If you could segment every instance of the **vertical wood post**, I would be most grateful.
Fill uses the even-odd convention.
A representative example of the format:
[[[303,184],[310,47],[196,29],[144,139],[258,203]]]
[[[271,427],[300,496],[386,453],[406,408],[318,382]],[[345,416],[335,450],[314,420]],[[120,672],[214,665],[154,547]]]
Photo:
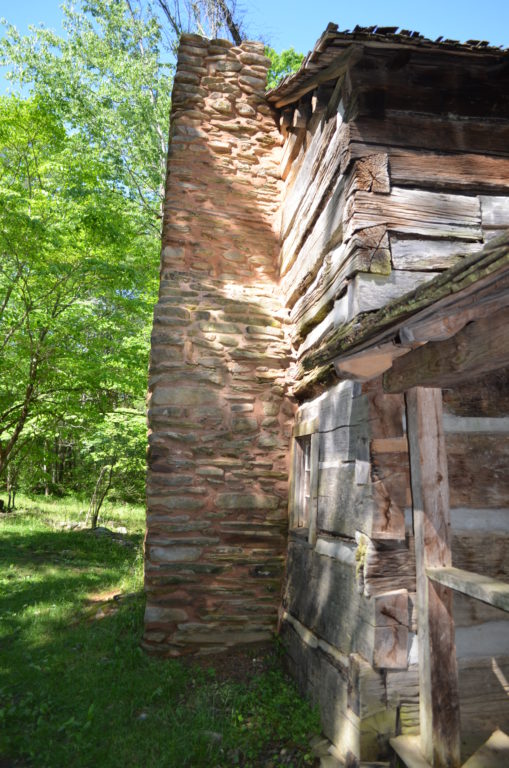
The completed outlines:
[[[319,448],[320,436],[318,432],[313,432],[311,436],[310,469],[311,467],[310,490],[310,503],[308,540],[311,545],[315,546],[317,538],[317,517],[318,495],[318,479],[319,457]]]
[[[418,387],[409,390],[406,394],[408,438],[409,442],[415,542],[418,616],[420,715],[421,748],[428,761],[436,768],[455,768],[460,765],[460,727],[459,702],[454,625],[452,614],[452,594],[450,590],[432,582],[426,577],[425,567],[446,567],[451,565],[449,497],[446,453],[442,424],[442,403],[441,390]]]

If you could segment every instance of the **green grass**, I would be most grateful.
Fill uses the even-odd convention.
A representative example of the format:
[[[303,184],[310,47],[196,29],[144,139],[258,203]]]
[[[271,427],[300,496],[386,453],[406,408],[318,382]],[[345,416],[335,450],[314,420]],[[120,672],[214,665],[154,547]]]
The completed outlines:
[[[302,702],[276,662],[245,684],[217,679],[213,669],[184,665],[175,660],[154,660],[140,650],[144,601],[142,589],[144,514],[142,507],[106,506],[101,525],[127,527],[126,547],[108,537],[98,537],[85,530],[65,530],[60,523],[84,519],[83,506],[76,501],[20,497],[17,512],[0,517],[0,766],[33,766],[39,768],[193,768],[223,766],[303,766],[313,764],[306,752],[309,735],[319,730],[317,715]]]

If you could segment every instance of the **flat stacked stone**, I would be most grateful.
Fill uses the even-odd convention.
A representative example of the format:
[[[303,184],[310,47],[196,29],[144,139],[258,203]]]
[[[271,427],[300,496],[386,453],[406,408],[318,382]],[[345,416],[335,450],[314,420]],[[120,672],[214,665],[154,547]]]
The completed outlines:
[[[164,219],[159,301],[155,307],[149,379],[149,434],[145,584],[147,599],[143,645],[147,650],[165,655],[217,651],[236,644],[266,640],[276,627],[286,544],[287,512],[287,453],[294,407],[286,396],[286,369],[289,358],[285,316],[277,288],[278,239],[275,219],[280,199],[279,161],[282,142],[264,95],[268,62],[261,43],[243,43],[239,48],[224,40],[207,40],[195,35],[182,35],[174,84]]]

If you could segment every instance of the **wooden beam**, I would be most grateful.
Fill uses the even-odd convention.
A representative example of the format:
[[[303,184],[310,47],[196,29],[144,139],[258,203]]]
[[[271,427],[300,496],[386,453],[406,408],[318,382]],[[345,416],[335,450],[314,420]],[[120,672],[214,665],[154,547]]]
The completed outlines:
[[[509,763],[509,737],[501,730],[497,729],[492,734],[488,740],[468,759],[462,768],[506,768]]]
[[[505,367],[509,365],[509,308],[505,308],[489,317],[470,323],[451,338],[441,342],[431,342],[395,360],[391,370],[384,375],[384,391],[391,393],[403,392],[415,386],[426,387],[447,387],[462,383],[466,376],[475,377]]]
[[[319,426],[319,422],[318,418],[307,420],[296,423],[293,429],[293,437],[301,437],[312,434],[318,431]]]
[[[420,748],[419,737],[412,735],[400,735],[389,740],[392,748],[408,768],[433,768],[430,764],[424,757]]]
[[[306,84],[290,95],[283,98],[275,102],[276,108],[281,108],[289,104],[297,101],[305,95],[313,90],[318,86],[330,80],[338,78],[345,74],[349,67],[353,66],[361,57],[364,51],[364,46],[357,44],[353,44],[340,53],[332,64],[323,70],[318,71],[317,73],[307,80]]]
[[[431,567],[426,569],[427,576],[435,582],[451,589],[470,596],[508,612],[509,612],[509,584],[494,578],[452,567],[442,568]]]
[[[425,569],[429,567],[449,567],[451,562],[449,495],[446,452],[442,424],[442,402],[440,389],[415,388],[408,391],[406,397],[415,540],[419,651],[420,722],[421,748],[427,760],[436,768],[455,768],[460,765],[460,731],[459,700],[454,629],[452,614],[452,593],[442,586],[428,581]]]
[[[314,548],[317,538],[317,517],[318,495],[319,456],[320,435],[318,431],[314,431],[311,435],[310,462],[310,513],[309,522],[308,541]]]

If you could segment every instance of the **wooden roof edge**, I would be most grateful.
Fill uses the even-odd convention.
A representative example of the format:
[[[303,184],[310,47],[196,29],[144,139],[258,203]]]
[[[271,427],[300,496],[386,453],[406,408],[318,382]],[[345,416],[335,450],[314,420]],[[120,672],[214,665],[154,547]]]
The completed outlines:
[[[432,279],[373,312],[366,313],[347,324],[335,329],[317,349],[311,350],[300,361],[300,377],[310,382],[313,377],[313,370],[321,371],[339,357],[369,348],[371,340],[378,343],[381,334],[385,337],[393,330],[395,336],[401,325],[422,311],[448,296],[453,296],[470,286],[502,270],[509,271],[509,229],[500,236],[492,240],[479,252],[466,256],[457,264]]]
[[[376,25],[369,27],[356,27],[352,30],[338,31],[338,25],[330,22],[311,51],[309,51],[298,71],[285,77],[276,87],[268,91],[266,95],[267,100],[275,105],[284,99],[289,104],[294,90],[299,91],[307,84],[308,79],[321,69],[325,69],[330,64],[330,53],[341,55],[341,51],[352,45],[377,46],[385,46],[389,49],[402,46],[419,50],[479,55],[502,56],[509,56],[509,48],[493,46],[487,41],[470,40],[464,43],[455,40],[445,39],[441,36],[435,40],[426,37],[417,32],[403,29],[398,31],[398,27],[381,27]],[[320,60],[323,54],[329,57],[329,61],[320,65]],[[297,93],[294,100],[298,100],[301,96]]]

